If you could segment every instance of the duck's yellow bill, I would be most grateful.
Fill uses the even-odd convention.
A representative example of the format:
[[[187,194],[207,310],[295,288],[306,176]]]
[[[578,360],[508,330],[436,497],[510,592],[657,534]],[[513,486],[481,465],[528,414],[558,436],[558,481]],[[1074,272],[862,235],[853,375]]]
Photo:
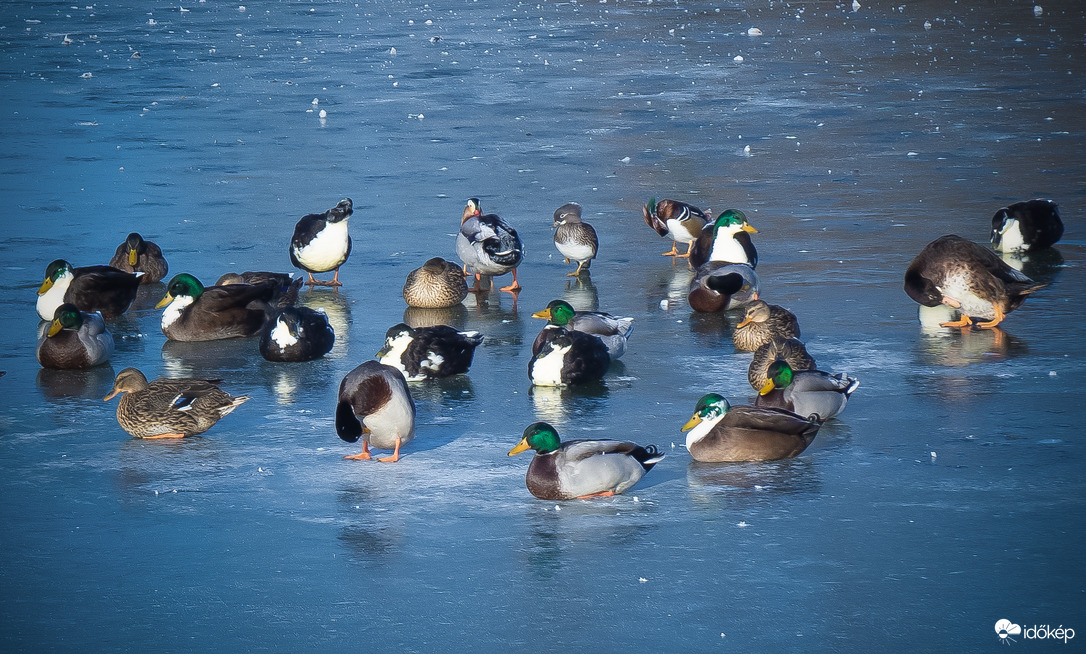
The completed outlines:
[[[512,456],[520,453],[531,448],[528,443],[526,438],[522,438],[518,444],[508,452],[508,456]]]
[[[702,422],[701,415],[695,414],[681,427],[680,431],[684,432],[694,428]]]
[[[165,307],[170,304],[174,300],[173,296],[168,292],[155,306],[156,309]]]
[[[759,395],[763,396],[773,391],[776,387],[774,381],[770,378],[759,390]]]
[[[736,329],[741,328],[752,322],[753,321],[749,318],[744,318],[738,325],[737,323]]]
[[[137,262],[138,256],[136,250],[130,248],[129,252],[128,261],[130,266],[135,266]]]
[[[549,308],[533,313],[532,316],[533,318],[550,319],[551,317],[551,312]]]
[[[744,223],[742,227],[742,230],[752,234],[754,233],[758,233],[758,230],[748,223]]]
[[[51,323],[49,328],[47,332],[47,337],[52,337],[61,331],[63,327],[60,320],[54,319]]]
[[[54,283],[51,278],[46,278],[40,287],[37,292],[38,295],[42,295],[49,291],[53,287]]]

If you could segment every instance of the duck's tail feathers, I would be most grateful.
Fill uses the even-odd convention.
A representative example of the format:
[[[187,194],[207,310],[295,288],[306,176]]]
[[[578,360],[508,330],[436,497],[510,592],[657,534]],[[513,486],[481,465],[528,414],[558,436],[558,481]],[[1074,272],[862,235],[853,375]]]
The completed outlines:
[[[650,470],[654,465],[664,459],[666,455],[658,450],[654,443],[640,448],[632,453],[646,471]]]
[[[225,416],[231,413],[239,406],[250,399],[250,396],[243,395],[241,396],[233,397],[231,403],[218,409],[220,416]]]

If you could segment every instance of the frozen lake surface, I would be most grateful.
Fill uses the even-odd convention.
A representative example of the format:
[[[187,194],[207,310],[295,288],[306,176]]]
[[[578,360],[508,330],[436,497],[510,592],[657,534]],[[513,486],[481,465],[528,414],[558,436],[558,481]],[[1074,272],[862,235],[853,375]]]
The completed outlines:
[[[990,651],[998,645],[995,621],[1086,630],[1086,478],[1083,474],[1083,214],[1086,208],[1086,9],[1082,2],[920,2],[888,7],[826,2],[319,3],[190,1],[184,5],[7,1],[0,5],[1,196],[0,369],[0,649],[7,651],[837,651]],[[162,245],[173,273],[191,272],[209,284],[228,270],[292,270],[286,247],[297,219],[353,197],[354,252],[341,273],[344,289],[305,291],[304,304],[327,309],[338,336],[328,357],[301,365],[261,360],[254,339],[199,344],[165,343],[154,306],[165,286],[144,288],[136,309],[110,324],[118,345],[110,365],[77,374],[41,370],[35,359],[35,291],[50,260],[104,264],[131,230]],[[786,462],[714,466],[692,463],[679,430],[706,391],[748,404],[747,355],[732,350],[733,315],[692,315],[685,302],[687,265],[658,255],[671,246],[642,223],[640,208],[650,197],[681,199],[711,210],[744,209],[754,227],[764,299],[793,310],[820,368],[855,375],[862,383],[841,418],[827,423],[806,453]],[[338,440],[332,421],[339,380],[380,348],[386,328],[404,319],[403,279],[432,255],[455,258],[453,235],[468,197],[513,223],[527,244],[519,302],[494,294],[449,312],[448,324],[485,333],[469,376],[413,385],[419,432],[397,465],[343,461],[359,447]],[[1068,231],[1053,253],[1026,262],[1027,272],[1050,284],[1008,317],[1002,334],[923,329],[901,283],[906,264],[931,240],[949,232],[984,243],[996,208],[1035,196],[1058,201]],[[506,457],[526,425],[547,419],[567,438],[610,437],[657,444],[669,455],[625,496],[557,504],[534,499],[523,486],[529,455]],[[595,392],[531,389],[526,373],[530,343],[543,323],[529,316],[556,298],[636,319],[629,350]],[[154,376],[211,376],[252,399],[203,436],[176,442],[134,440],[121,430],[106,396],[116,372],[130,365]],[[589,278],[572,282],[551,240],[551,212],[568,201],[581,202],[602,243]]]

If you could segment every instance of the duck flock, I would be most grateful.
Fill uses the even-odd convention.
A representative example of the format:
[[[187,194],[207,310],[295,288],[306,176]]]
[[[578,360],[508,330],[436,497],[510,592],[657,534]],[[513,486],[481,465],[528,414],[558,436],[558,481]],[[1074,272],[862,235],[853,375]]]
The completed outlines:
[[[701,397],[683,429],[690,457],[705,462],[765,461],[796,457],[811,444],[823,423],[840,415],[860,381],[845,374],[820,371],[803,343],[796,315],[760,297],[754,229],[742,211],[729,209],[716,216],[681,201],[662,199],[643,206],[645,224],[674,242],[665,256],[686,259],[695,272],[687,294],[690,309],[705,313],[734,311],[742,315],[731,336],[736,350],[753,353],[747,377],[757,396],[752,406],[734,406],[720,393]],[[302,285],[340,287],[338,272],[353,248],[348,228],[354,205],[348,197],[326,212],[299,219],[289,245],[290,260],[307,278],[275,272],[226,273],[209,287],[188,272],[173,275],[157,308],[162,308],[161,329],[168,340],[193,341],[259,337],[259,354],[273,362],[310,362],[331,352],[336,337],[325,313],[296,304]],[[403,323],[390,327],[375,360],[363,362],[341,380],[335,412],[335,430],[342,440],[362,443],[362,451],[345,459],[372,460],[371,448],[393,451],[377,461],[395,462],[416,433],[412,383],[467,373],[484,335],[443,325],[413,327]],[[48,264],[36,306],[42,321],[37,346],[38,361],[45,368],[80,369],[107,363],[115,350],[107,322],[129,309],[140,286],[167,280],[169,267],[160,247],[133,232],[119,245],[108,265],[74,267],[63,259]],[[960,329],[994,329],[1032,293],[1043,288],[987,247],[953,234],[932,241],[913,259],[904,274],[904,292],[923,307],[948,306],[955,318],[940,325]],[[553,425],[535,421],[508,455],[535,450],[525,478],[528,490],[540,499],[562,500],[619,494],[636,484],[664,455],[654,446],[614,440],[562,440]],[[525,252],[516,230],[496,214],[483,214],[478,199],[471,198],[464,209],[455,245],[460,264],[436,256],[408,275],[402,291],[408,306],[426,309],[453,307],[500,275],[512,274],[512,283],[499,289],[515,296],[522,289],[516,274]],[[626,353],[635,319],[577,309],[558,299],[532,316],[548,321],[533,342],[528,374],[533,386],[566,386],[599,383],[613,361]],[[179,438],[203,433],[250,398],[229,395],[212,380],[160,378],[150,381],[136,368],[121,369],[106,400],[121,395],[115,415],[121,427],[137,439]],[[1002,208],[993,216],[990,240],[995,250],[1010,255],[1051,247],[1064,231],[1055,202],[1032,199]],[[576,277],[587,273],[600,248],[595,231],[583,218],[578,203],[566,203],[553,213],[554,244]],[[313,277],[331,272],[330,281]]]

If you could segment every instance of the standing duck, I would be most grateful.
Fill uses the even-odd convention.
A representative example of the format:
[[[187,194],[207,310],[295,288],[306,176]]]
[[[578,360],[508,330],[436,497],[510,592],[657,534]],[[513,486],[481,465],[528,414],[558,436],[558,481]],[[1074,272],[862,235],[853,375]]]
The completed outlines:
[[[606,347],[598,337],[588,334],[559,327],[553,327],[542,332],[543,341],[538,351],[529,362],[528,375],[534,386],[567,386],[588,383],[602,379],[610,364],[610,358]]]
[[[99,265],[74,268],[66,260],[55,260],[47,266],[45,278],[37,292],[38,296],[36,308],[42,320],[53,320],[57,308],[64,303],[74,304],[80,311],[87,312],[99,311],[104,318],[114,318],[125,312],[131,305],[137,294],[140,275],[119,270],[111,266]]]
[[[1009,205],[998,210],[992,218],[991,242],[995,251],[1008,252],[1018,252],[1036,250],[1052,246],[1061,238],[1064,228],[1058,212],[1058,204],[1049,200],[1035,199]]]
[[[59,369],[80,369],[92,367],[108,361],[114,350],[114,341],[99,312],[87,313],[79,311],[74,304],[62,304],[55,312],[53,320],[39,338],[37,346],[37,359],[44,368]]]
[[[353,212],[353,204],[351,198],[344,198],[335,207],[321,214],[309,214],[300,219],[296,225],[289,250],[290,258],[293,265],[307,272],[308,278],[307,284],[311,286],[327,286],[338,287],[342,285],[338,278],[339,268],[345,263],[351,252],[352,242],[348,232],[348,221]],[[318,281],[313,277],[313,273],[322,273],[335,270],[332,281]]]
[[[373,361],[366,361],[347,374],[341,382],[335,417],[335,427],[340,438],[350,443],[363,439],[363,450],[360,454],[344,456],[350,460],[368,460],[373,459],[368,447],[394,450],[393,455],[377,459],[382,462],[395,462],[399,460],[401,446],[415,437],[415,406],[403,374],[396,368]]]
[[[330,352],[335,342],[335,334],[324,311],[298,306],[288,306],[278,310],[262,325],[259,351],[266,360],[276,362],[299,362],[315,360]]]
[[[462,216],[461,226],[456,239],[456,252],[465,265],[465,275],[470,270],[475,276],[476,280],[474,290],[479,290],[481,275],[497,276],[512,271],[514,283],[499,290],[515,293],[521,289],[517,277],[517,269],[523,258],[523,245],[516,231],[496,214],[481,214],[479,198],[470,198],[467,203]]]
[[[745,264],[732,264],[716,261],[709,261],[698,268],[694,277],[690,282],[687,299],[692,310],[705,313],[711,313],[745,306],[756,299],[759,288],[759,281],[757,275],[751,267]]]
[[[542,500],[564,500],[611,496],[622,493],[632,487],[657,463],[665,457],[654,445],[643,447],[631,442],[612,440],[576,440],[562,443],[555,428],[544,422],[530,424],[524,431],[522,439],[508,453],[509,457],[532,448],[536,452],[526,472],[526,485],[531,494]]]
[[[772,363],[779,360],[785,361],[794,371],[814,370],[816,366],[815,360],[807,351],[804,344],[796,338],[787,338],[773,337],[769,341],[757,348],[748,369],[748,380],[754,391],[760,391],[769,380],[767,372]]]
[[[840,414],[844,409],[848,399],[859,385],[859,381],[842,374],[832,374],[817,370],[794,371],[786,361],[778,360],[769,365],[766,372],[768,379],[760,390],[754,406],[779,408],[804,416],[817,416],[818,422],[823,422]]]
[[[664,256],[689,257],[694,241],[701,235],[703,227],[708,223],[708,216],[698,208],[683,202],[667,199],[661,200],[658,204],[654,199],[650,199],[649,203],[643,207],[643,215],[645,222],[661,236],[671,236],[674,245],[671,250],[661,254]],[[687,253],[679,254],[677,247],[679,242],[687,244]]]
[[[749,224],[747,217],[741,210],[728,209],[717,217],[711,228],[703,229],[696,241],[691,245],[690,262],[692,266],[699,267],[709,261],[717,261],[736,264],[745,264],[755,269],[758,262],[757,252],[750,235],[758,232],[755,228]]]
[[[634,319],[630,317],[617,317],[604,312],[575,311],[571,305],[563,300],[552,300],[545,309],[531,315],[535,318],[547,319],[549,323],[537,337],[533,345],[533,354],[538,354],[545,339],[546,332],[550,329],[558,327],[598,337],[606,347],[610,359],[616,359],[622,356],[626,350],[627,339],[632,332]]]
[[[199,379],[175,379],[159,378],[149,383],[143,373],[135,368],[126,368],[117,375],[113,389],[103,400],[107,401],[119,394],[124,394],[118,405],[116,415],[120,426],[134,437],[148,439],[184,437],[203,433],[250,398],[246,396],[233,397],[218,388],[212,381]]]
[[[426,308],[444,308],[454,306],[462,302],[468,293],[464,272],[458,265],[439,257],[428,259],[421,267],[410,272],[407,277],[402,293],[409,307]]]
[[[555,246],[563,256],[567,264],[573,261],[577,262],[576,270],[566,275],[570,277],[578,277],[583,269],[589,268],[598,251],[598,239],[594,228],[589,224],[582,221],[581,214],[581,206],[576,203],[567,203],[555,211],[553,218],[553,225],[555,229],[554,238]]]
[[[255,284],[238,284],[204,287],[195,276],[185,273],[181,273],[173,277],[167,288],[167,292],[155,308],[165,308],[161,320],[161,329],[168,339],[180,341],[203,341],[252,336],[258,333],[264,325],[267,315],[268,303],[274,299],[278,290],[277,284],[271,281]]]
[[[799,338],[800,330],[796,316],[786,309],[778,305],[771,305],[762,300],[756,300],[747,306],[744,319],[737,325],[733,333],[733,342],[736,348],[741,351],[755,351],[774,337],[786,338]]]
[[[987,248],[955,235],[945,235],[928,244],[913,260],[906,271],[904,287],[906,293],[919,304],[929,307],[945,304],[958,310],[962,317],[957,321],[939,323],[945,327],[970,327],[973,317],[987,320],[977,324],[983,328],[995,327],[1012,311],[1022,304],[1028,295],[1044,287],[1010,266]]]
[[[401,323],[387,329],[384,347],[376,354],[376,358],[383,364],[395,367],[405,374],[409,381],[418,381],[430,378],[440,378],[468,372],[473,359],[474,351],[483,340],[483,336],[477,332],[460,332],[446,325],[413,328]]]
[[[165,278],[168,272],[168,265],[159,246],[152,242],[144,240],[140,233],[130,233],[123,244],[119,245],[109,265],[120,270],[131,273],[140,272],[144,273],[139,279],[139,284],[144,285],[158,282]]]
[[[681,431],[687,432],[686,446],[692,458],[705,462],[732,462],[765,461],[793,458],[805,450],[815,438],[821,424],[812,418],[805,419],[793,413],[781,409],[744,406],[731,406],[724,397],[711,392],[700,399],[690,420],[682,426]]]

